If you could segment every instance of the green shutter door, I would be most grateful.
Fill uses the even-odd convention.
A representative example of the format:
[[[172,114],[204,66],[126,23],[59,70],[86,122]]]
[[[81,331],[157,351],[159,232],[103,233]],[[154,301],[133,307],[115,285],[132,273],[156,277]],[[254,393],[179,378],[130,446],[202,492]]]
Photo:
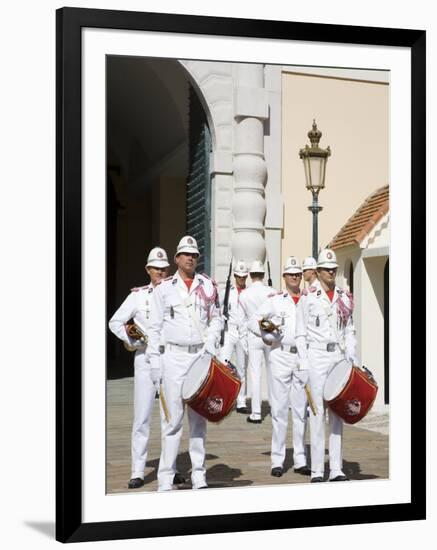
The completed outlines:
[[[206,273],[210,276],[211,266],[211,192],[210,169],[211,138],[204,110],[192,87],[190,85],[189,124],[189,171],[187,185],[187,234],[193,236],[197,241],[200,253],[197,271]]]

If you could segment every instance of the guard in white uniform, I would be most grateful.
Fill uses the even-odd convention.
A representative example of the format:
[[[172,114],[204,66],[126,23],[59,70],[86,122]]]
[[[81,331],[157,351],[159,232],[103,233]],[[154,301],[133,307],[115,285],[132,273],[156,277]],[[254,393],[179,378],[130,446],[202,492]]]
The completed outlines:
[[[140,339],[134,339],[128,335],[126,325],[131,318],[137,326],[147,337],[149,327],[152,296],[155,287],[167,274],[169,265],[166,253],[164,249],[157,247],[151,250],[147,260],[146,271],[151,280],[150,284],[132,289],[129,295],[109,321],[109,328],[116,336],[122,340],[129,349],[135,351],[134,364],[134,413],[131,444],[132,463],[131,468],[131,478],[128,485],[129,488],[137,488],[144,485],[144,473],[147,457],[147,451],[150,429],[151,414],[155,396],[155,388],[150,375],[150,365],[147,350],[147,343]]]
[[[291,400],[293,426],[293,453],[294,471],[303,475],[309,475],[310,471],[307,466],[307,461],[305,449],[305,435],[307,407],[308,403],[305,388],[308,381],[308,370],[300,368],[295,340],[296,309],[300,296],[300,284],[302,276],[302,271],[299,261],[296,257],[292,256],[287,259],[283,272],[286,289],[271,296],[261,305],[249,323],[249,330],[261,336],[266,343],[270,343],[269,363],[271,388],[270,392],[271,402],[272,426],[271,475],[280,478],[283,474],[283,467],[286,451],[286,443],[288,423],[288,413],[289,395]],[[268,320],[279,328],[273,332],[266,332],[260,328],[259,322],[263,319]]]
[[[227,329],[224,334],[224,343],[220,355],[222,361],[231,361],[235,366],[241,381],[241,387],[237,400],[236,409],[237,413],[247,414],[249,411],[246,405],[246,382],[247,338],[247,330],[244,323],[245,315],[240,303],[240,297],[246,288],[246,281],[248,274],[248,269],[244,261],[240,260],[236,264],[234,269],[235,285],[231,285],[229,294],[228,311],[228,318]],[[220,291],[220,301],[222,312],[224,300],[225,290]],[[232,358],[235,352],[235,359]]]
[[[222,326],[217,289],[215,284],[209,277],[195,273],[199,252],[196,240],[188,235],[180,240],[175,258],[178,269],[174,276],[163,281],[154,291],[149,330],[149,349],[153,380],[162,380],[163,396],[167,405],[169,416],[163,431],[162,448],[158,473],[158,491],[167,491],[172,489],[176,462],[183,426],[184,408],[182,397],[182,387],[190,366],[197,355],[205,351],[211,354],[216,355]],[[191,480],[193,489],[207,488],[205,473],[205,454],[206,420],[189,407],[187,411],[190,430],[189,450],[192,466]],[[161,375],[159,349],[161,334],[166,342]]]
[[[249,330],[247,339],[248,347],[248,369],[251,381],[251,397],[252,401],[251,410],[251,414],[247,419],[248,422],[258,424],[262,423],[261,412],[261,381],[263,356],[266,367],[267,379],[267,383],[269,386],[268,360],[269,346],[267,346],[257,334]],[[263,283],[265,271],[264,266],[261,261],[254,261],[251,266],[249,271],[252,282],[251,286],[246,289],[240,298],[240,303],[243,309],[245,316],[245,322],[249,327],[249,322],[262,303],[266,300],[268,296],[274,294],[276,291]]]
[[[310,256],[305,258],[302,266],[304,285],[305,289],[313,285],[317,284],[318,281],[317,276],[317,262],[314,258]],[[291,408],[291,394],[290,396],[290,410]]]
[[[325,417],[323,397],[324,384],[330,371],[337,363],[345,358],[356,363],[355,351],[356,347],[355,331],[352,318],[353,306],[352,295],[335,285],[337,265],[335,253],[331,250],[325,249],[319,255],[317,271],[319,282],[303,292],[297,308],[296,342],[298,349],[301,367],[308,367],[311,394],[317,414],[310,413],[311,442],[311,482],[320,482],[324,480],[325,427]],[[329,455],[330,481],[344,481],[348,480],[342,470],[342,442],[343,420],[329,409]]]

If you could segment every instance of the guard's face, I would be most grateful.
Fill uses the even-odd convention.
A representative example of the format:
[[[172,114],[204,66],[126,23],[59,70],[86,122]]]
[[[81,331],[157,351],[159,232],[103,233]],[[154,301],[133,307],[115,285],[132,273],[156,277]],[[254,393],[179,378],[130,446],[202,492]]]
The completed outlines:
[[[178,268],[187,273],[193,273],[197,266],[198,258],[198,254],[185,252],[182,252],[176,256],[175,261]]]
[[[242,276],[234,275],[237,287],[240,288],[245,288],[246,286],[246,284],[247,276]]]
[[[150,278],[152,285],[154,286],[163,279],[167,277],[168,273],[168,268],[160,268],[149,266],[151,267],[146,267],[146,271],[148,274]]]
[[[292,273],[284,273],[283,276],[287,289],[295,289],[299,288],[301,281],[302,277],[302,273],[290,274]]]
[[[310,269],[303,271],[303,277],[305,282],[309,282],[314,279],[314,278],[316,275],[316,270]]]
[[[337,268],[320,268],[316,271],[318,272],[319,280],[327,285],[331,285],[336,282],[335,281],[337,270]]]

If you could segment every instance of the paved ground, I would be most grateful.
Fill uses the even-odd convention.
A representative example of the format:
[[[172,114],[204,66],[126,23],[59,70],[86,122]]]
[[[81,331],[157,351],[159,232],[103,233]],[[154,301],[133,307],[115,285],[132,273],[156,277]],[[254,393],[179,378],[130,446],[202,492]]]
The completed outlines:
[[[309,482],[309,478],[294,473],[292,465],[291,428],[283,478],[270,477],[271,418],[268,405],[264,403],[263,410],[264,422],[260,425],[247,424],[245,416],[234,412],[219,425],[208,423],[207,448],[207,481],[210,487],[235,487],[242,486]],[[107,427],[107,493],[127,492],[127,482],[130,476],[130,439],[132,416],[132,399],[133,377],[107,381],[107,402],[108,406]],[[344,472],[353,480],[388,478],[388,415],[370,415],[359,424],[360,427],[346,425],[344,431]],[[153,491],[157,489],[156,476],[160,450],[160,434],[158,416],[158,400],[153,414],[149,456],[145,473],[145,486],[134,491]],[[188,426],[186,418],[178,460],[178,469],[189,480],[190,462],[188,452]],[[180,489],[189,489],[192,485],[188,482]]]

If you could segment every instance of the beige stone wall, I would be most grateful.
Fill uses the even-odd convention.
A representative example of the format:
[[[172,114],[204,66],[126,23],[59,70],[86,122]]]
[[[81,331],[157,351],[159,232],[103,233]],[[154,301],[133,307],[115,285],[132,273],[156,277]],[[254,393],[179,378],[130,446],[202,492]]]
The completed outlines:
[[[312,215],[307,208],[311,203],[311,194],[305,187],[305,179],[302,161],[298,155],[299,149],[309,142],[307,135],[315,118],[322,135],[320,147],[331,146],[332,154],[327,163],[326,188],[320,192],[319,202],[323,209],[319,216],[319,247],[324,247],[372,191],[387,184],[389,180],[389,168],[388,147],[389,85],[385,83],[351,80],[340,78],[297,74],[283,70],[282,139],[282,190],[285,214],[282,247],[282,258],[292,254],[301,257],[312,254]]]

